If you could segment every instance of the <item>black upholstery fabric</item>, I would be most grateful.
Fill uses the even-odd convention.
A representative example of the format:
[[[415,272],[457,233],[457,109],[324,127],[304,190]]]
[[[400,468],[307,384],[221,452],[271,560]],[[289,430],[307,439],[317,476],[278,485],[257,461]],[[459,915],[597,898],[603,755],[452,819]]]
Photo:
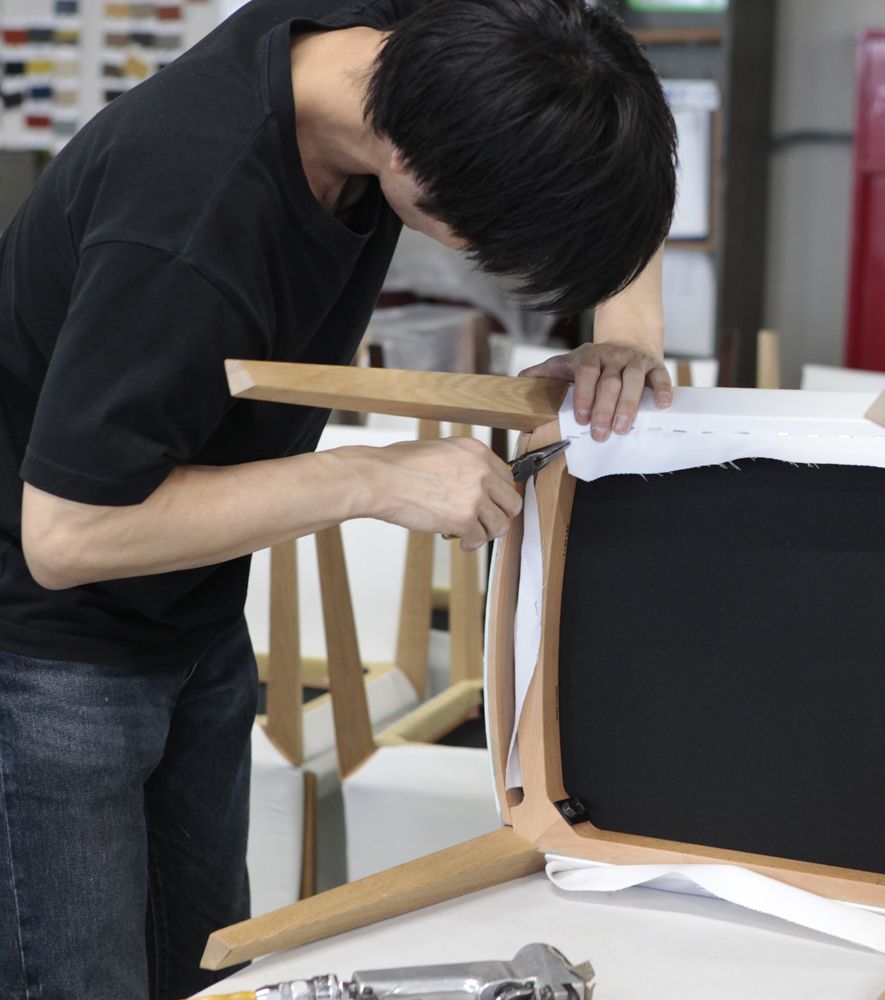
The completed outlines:
[[[802,466],[759,460],[652,477],[622,476],[577,485],[566,562],[560,649],[560,721],[565,787],[586,803],[591,821],[600,828],[881,872],[885,864],[885,470]]]

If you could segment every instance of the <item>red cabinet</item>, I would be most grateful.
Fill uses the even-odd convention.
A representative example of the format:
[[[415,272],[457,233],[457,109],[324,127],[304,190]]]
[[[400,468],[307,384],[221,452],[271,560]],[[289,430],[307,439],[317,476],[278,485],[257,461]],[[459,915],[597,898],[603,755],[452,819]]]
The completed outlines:
[[[885,371],[885,31],[865,31],[859,41],[858,95],[856,120],[853,213],[845,362],[850,367]]]

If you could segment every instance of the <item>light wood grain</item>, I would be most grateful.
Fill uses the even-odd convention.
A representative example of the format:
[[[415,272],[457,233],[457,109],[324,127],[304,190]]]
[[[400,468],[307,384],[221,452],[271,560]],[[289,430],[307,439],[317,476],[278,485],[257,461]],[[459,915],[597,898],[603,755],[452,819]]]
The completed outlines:
[[[885,427],[885,390],[877,398],[866,412],[865,417],[881,426]]]
[[[201,963],[204,968],[219,969],[272,952],[294,947],[499,884],[541,870],[545,860],[533,847],[511,831],[505,828],[361,880],[342,886],[287,907],[217,931],[210,936]]]
[[[328,688],[328,675],[326,658],[300,655],[300,663],[302,686],[310,687]],[[255,656],[258,668],[258,678],[261,683],[267,683],[269,675],[269,652],[261,651],[256,651]],[[368,661],[366,667],[371,665]]]
[[[333,694],[332,701],[339,769],[342,777],[350,773],[372,754],[375,748],[359,650],[340,527],[335,526],[315,534],[329,672]]]
[[[450,549],[451,590],[449,604],[449,626],[451,642],[451,683],[472,679],[481,679],[483,670],[483,597],[480,584],[479,550],[465,551],[458,545],[452,545]],[[472,437],[472,427],[465,425],[456,425],[453,429],[453,436]]]
[[[570,828],[551,804],[548,816],[550,822],[535,842],[538,850],[615,864],[659,864],[710,863],[738,865],[799,888],[831,898],[880,907],[885,906],[885,875],[768,856],[601,830],[586,822]]]
[[[534,842],[550,823],[550,803],[566,797],[562,779],[557,700],[560,608],[567,539],[575,481],[568,474],[564,455],[560,455],[537,475],[535,485],[540,524],[540,542],[543,564],[544,584],[541,614],[541,639],[538,660],[522,713],[518,731],[520,762],[523,781],[523,800],[510,809],[513,828]],[[560,439],[558,420],[541,428],[528,441],[528,450],[539,448]]]
[[[427,684],[428,657],[431,623],[433,583],[433,552],[434,538],[433,533],[410,531],[408,537],[396,650],[396,663],[411,682],[420,699],[425,696]],[[439,437],[439,423],[435,421],[419,421],[419,440],[431,440]]]
[[[274,546],[271,551],[270,647],[267,658],[267,736],[294,766],[300,766],[303,760],[302,714],[303,702],[298,618],[296,546],[294,541],[287,541]]]
[[[688,387],[692,386],[692,380],[691,365],[689,361],[685,360],[680,360],[676,362],[677,372],[677,376],[676,381],[679,387]]]
[[[720,28],[683,28],[674,28],[635,29],[633,33],[643,45],[677,45],[700,44],[709,45],[720,44],[724,38],[724,31]]]
[[[318,809],[317,804],[317,776],[311,771],[304,771],[304,814],[301,880],[298,899],[304,899],[316,894],[317,870]]]
[[[775,331],[763,329],[758,331],[757,338],[757,388],[768,389],[780,389],[780,365],[779,336]]]
[[[229,359],[225,363],[230,392],[237,397],[356,411],[383,413],[486,426],[531,430],[553,419],[558,412],[566,391],[566,384],[558,380],[499,376],[297,364]]]
[[[499,805],[504,824],[510,822],[510,797],[506,791],[505,776],[508,749],[514,722],[515,705],[514,684],[514,623],[516,611],[523,530],[523,515],[513,520],[506,536],[497,542],[489,588],[487,620],[487,717],[489,721],[488,738]],[[529,435],[525,433],[520,436],[516,451],[518,455],[528,450]],[[524,492],[524,486],[519,485],[520,492]]]
[[[411,742],[434,743],[452,731],[469,718],[475,717],[483,702],[483,684],[481,678],[456,683],[425,702],[392,724],[376,738],[379,745],[391,746]]]

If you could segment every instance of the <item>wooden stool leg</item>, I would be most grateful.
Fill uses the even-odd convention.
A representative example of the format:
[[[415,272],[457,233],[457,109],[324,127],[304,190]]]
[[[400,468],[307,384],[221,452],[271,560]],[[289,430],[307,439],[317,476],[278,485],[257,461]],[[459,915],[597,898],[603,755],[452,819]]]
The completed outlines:
[[[757,388],[774,389],[780,388],[780,373],[779,336],[775,331],[763,329],[758,331],[757,338]]]
[[[343,778],[371,756],[376,748],[372,730],[347,573],[340,525],[336,525],[315,534],[319,569],[322,603],[339,770]]]
[[[305,899],[316,894],[317,870],[317,845],[318,825],[317,802],[317,779],[316,774],[310,771],[304,771],[304,821],[301,882],[299,890],[299,899]]]
[[[299,766],[303,759],[302,714],[303,706],[302,680],[299,635],[296,557],[296,542],[288,541],[274,545],[271,551],[270,647],[268,657],[267,710],[267,734],[272,743],[283,753],[294,766]]]

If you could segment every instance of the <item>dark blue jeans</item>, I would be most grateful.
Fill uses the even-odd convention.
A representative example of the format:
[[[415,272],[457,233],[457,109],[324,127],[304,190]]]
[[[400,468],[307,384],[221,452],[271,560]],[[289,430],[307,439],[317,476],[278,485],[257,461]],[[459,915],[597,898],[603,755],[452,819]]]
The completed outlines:
[[[179,1000],[221,978],[197,967],[210,931],[248,917],[249,903],[245,859],[247,837],[250,733],[256,706],[257,676],[246,624],[241,621],[189,668],[171,669],[159,663],[153,671],[36,659],[0,652],[0,998],[15,1000]]]

